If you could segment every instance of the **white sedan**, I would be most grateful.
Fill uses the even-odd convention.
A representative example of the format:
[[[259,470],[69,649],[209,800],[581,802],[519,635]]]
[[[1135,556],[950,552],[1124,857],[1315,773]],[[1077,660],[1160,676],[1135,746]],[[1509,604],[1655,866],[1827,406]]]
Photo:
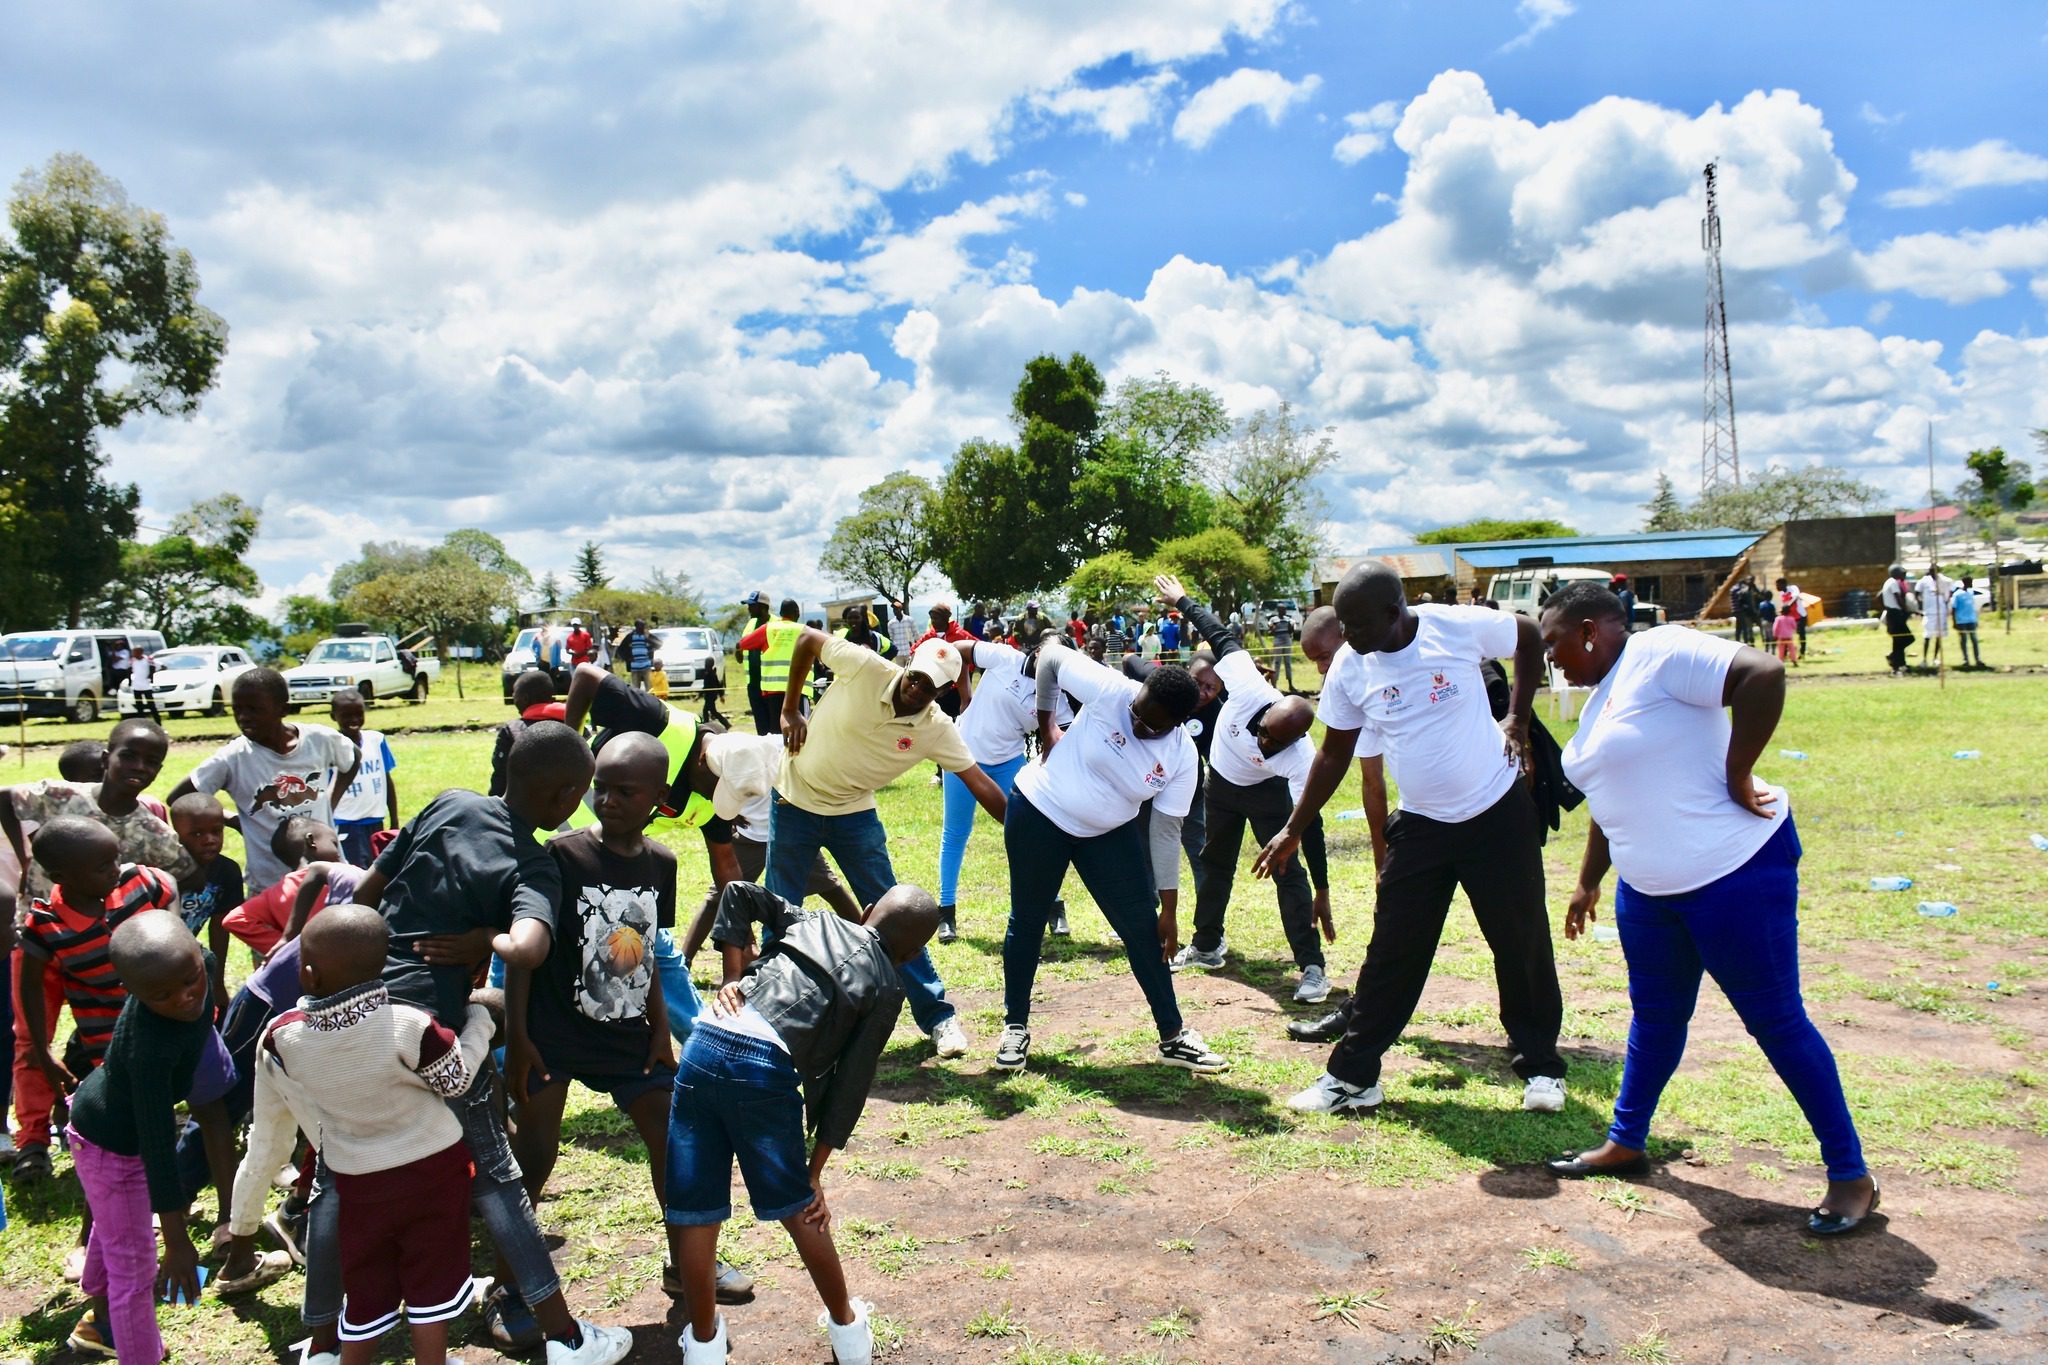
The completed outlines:
[[[227,709],[236,677],[257,666],[244,649],[230,646],[189,646],[167,649],[151,657],[154,665],[150,690],[157,708],[163,712],[223,714]],[[126,717],[141,713],[131,683],[123,681],[116,696],[118,713]]]

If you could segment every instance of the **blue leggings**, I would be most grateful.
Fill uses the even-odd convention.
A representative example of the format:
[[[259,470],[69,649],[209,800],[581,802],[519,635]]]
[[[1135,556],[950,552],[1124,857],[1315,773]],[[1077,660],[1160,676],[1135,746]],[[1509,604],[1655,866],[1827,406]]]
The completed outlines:
[[[939,903],[944,906],[955,906],[960,872],[971,833],[979,812],[978,802],[961,778],[952,771],[943,774],[943,823],[939,870]],[[977,764],[981,769],[1009,798],[1016,775],[1027,761],[1026,755],[1022,754],[997,765]]]
[[[1830,1180],[1855,1180],[1868,1173],[1831,1050],[1805,1012],[1799,984],[1797,922],[1799,840],[1788,812],[1780,829],[1743,867],[1695,891],[1669,896],[1650,896],[1620,882],[1614,912],[1628,969],[1633,1014],[1623,1075],[1608,1137],[1619,1146],[1643,1150],[1658,1100],[1681,1059],[1703,972],[1713,977],[1801,1108],[1819,1143]]]

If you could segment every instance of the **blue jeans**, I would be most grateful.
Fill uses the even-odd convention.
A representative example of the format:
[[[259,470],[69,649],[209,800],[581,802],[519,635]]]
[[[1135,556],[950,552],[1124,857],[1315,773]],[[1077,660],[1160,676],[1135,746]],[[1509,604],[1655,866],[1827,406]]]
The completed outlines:
[[[1157,895],[1149,852],[1137,818],[1102,835],[1082,839],[1067,834],[1019,793],[1011,797],[1005,823],[1005,843],[1010,867],[1011,909],[1003,947],[1005,1022],[1022,1027],[1028,1024],[1032,989],[1047,920],[1069,866],[1073,867],[1123,943],[1133,974],[1146,997],[1162,1041],[1179,1035],[1183,1025],[1170,969],[1163,960],[1156,915]]]
[[[939,902],[943,907],[956,905],[959,876],[965,853],[979,810],[979,802],[956,773],[945,772],[943,776],[943,823],[939,870]],[[996,765],[979,764],[980,769],[1000,788],[1006,798],[1010,795],[1015,778],[1028,759],[1021,754],[1010,760]]]
[[[1695,891],[1669,896],[1649,896],[1621,881],[1613,910],[1628,968],[1633,1015],[1620,1090],[1609,1135],[1617,1145],[1644,1149],[1656,1104],[1682,1056],[1703,972],[1712,976],[1795,1099],[1816,1136],[1831,1180],[1857,1180],[1868,1173],[1831,1050],[1805,1012],[1799,984],[1797,921],[1799,840],[1789,812],[1769,841],[1744,866]]]
[[[338,822],[336,827],[344,860],[357,867],[368,869],[373,862],[371,836],[385,827],[382,820]]]
[[[861,906],[871,906],[897,884],[887,849],[886,832],[873,809],[838,815],[819,815],[790,803],[778,791],[773,798],[766,889],[794,905],[801,904],[819,849],[829,850]],[[897,970],[917,1027],[926,1034],[955,1014],[955,1007],[945,998],[945,987],[926,949]]]
[[[799,1077],[787,1053],[766,1040],[740,1035],[719,1026],[695,1029],[683,1051],[675,1083],[668,1134],[664,1220],[674,1225],[718,1224],[731,1218],[731,1172],[737,1159],[758,1221],[779,1222],[801,1212],[813,1199],[804,1134],[804,1109]]]

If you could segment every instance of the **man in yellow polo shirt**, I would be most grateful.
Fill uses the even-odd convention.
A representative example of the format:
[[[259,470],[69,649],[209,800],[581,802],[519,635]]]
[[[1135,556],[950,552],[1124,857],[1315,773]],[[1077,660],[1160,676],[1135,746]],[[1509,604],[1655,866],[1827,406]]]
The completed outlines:
[[[870,907],[897,884],[876,806],[875,791],[926,760],[958,775],[986,811],[1002,821],[1007,809],[1004,794],[973,759],[951,720],[934,704],[941,691],[956,684],[963,664],[957,646],[938,639],[919,644],[902,668],[871,650],[806,626],[796,642],[789,675],[801,679],[819,661],[834,672],[834,681],[806,720],[796,690],[785,693],[780,721],[786,750],[773,804],[766,884],[769,892],[799,904],[819,849],[829,850],[860,903]],[[965,1055],[968,1040],[927,951],[898,968],[914,1019],[944,1058]]]

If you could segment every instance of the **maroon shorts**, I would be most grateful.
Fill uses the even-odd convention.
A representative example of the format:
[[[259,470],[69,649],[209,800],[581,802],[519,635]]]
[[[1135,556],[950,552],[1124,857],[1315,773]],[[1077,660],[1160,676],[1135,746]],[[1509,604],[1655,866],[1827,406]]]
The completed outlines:
[[[470,1196],[472,1169],[468,1148],[460,1141],[438,1153],[390,1170],[354,1175],[335,1173],[335,1191],[340,1203],[339,1236],[344,1305],[339,1330],[342,1341],[373,1340],[397,1325],[402,1304],[410,1324],[438,1323],[459,1315],[474,1297],[470,1257]]]

